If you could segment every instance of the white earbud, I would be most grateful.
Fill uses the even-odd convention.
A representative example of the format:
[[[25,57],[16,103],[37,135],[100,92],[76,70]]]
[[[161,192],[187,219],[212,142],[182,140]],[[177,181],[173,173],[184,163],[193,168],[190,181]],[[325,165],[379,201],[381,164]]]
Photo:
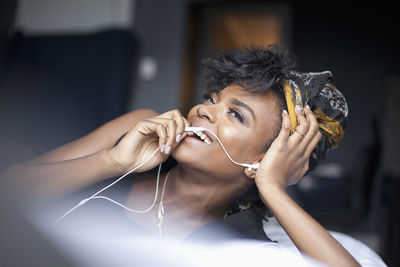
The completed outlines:
[[[253,164],[247,165],[249,164],[240,164],[243,166],[248,168],[248,171],[252,171],[252,169],[257,170],[259,167],[259,162]]]
[[[200,127],[185,127],[185,131],[190,132],[208,131],[209,132],[217,139],[224,151],[227,156],[232,163],[248,168],[249,171],[252,171],[252,169],[257,170],[259,166],[259,162],[252,164],[243,163],[239,163],[235,161],[231,158],[220,140],[216,134],[210,130],[206,128]]]

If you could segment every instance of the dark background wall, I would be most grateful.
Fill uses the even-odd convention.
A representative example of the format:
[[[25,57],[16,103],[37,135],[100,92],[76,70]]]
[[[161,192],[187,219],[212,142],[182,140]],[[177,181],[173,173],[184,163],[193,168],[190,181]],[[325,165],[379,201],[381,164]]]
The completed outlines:
[[[399,75],[400,69],[397,63],[400,56],[398,49],[399,41],[396,27],[394,6],[383,5],[377,5],[375,1],[370,3],[343,5],[338,4],[327,6],[323,3],[317,4],[293,4],[294,51],[299,60],[302,69],[311,71],[325,69],[333,71],[337,86],[345,95],[349,105],[349,118],[348,129],[342,144],[338,151],[330,154],[329,159],[338,161],[350,168],[356,154],[362,146],[373,141],[372,120],[376,117],[381,131],[385,120],[385,98],[389,80],[392,76]]]
[[[185,38],[187,17],[187,0],[162,1],[152,0],[147,1],[139,0],[136,4],[136,9],[134,25],[134,32],[137,34],[140,47],[140,60],[147,58],[151,59],[155,62],[156,74],[152,79],[143,79],[139,77],[134,82],[133,96],[130,102],[130,109],[145,108],[150,108],[160,112],[165,112],[172,109],[179,108],[180,99],[181,85],[184,42]]]

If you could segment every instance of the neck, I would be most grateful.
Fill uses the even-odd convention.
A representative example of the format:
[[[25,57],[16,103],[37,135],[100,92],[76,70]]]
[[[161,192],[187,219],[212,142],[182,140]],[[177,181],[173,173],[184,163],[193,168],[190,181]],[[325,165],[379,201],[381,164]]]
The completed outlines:
[[[159,207],[162,192],[164,189],[164,195],[162,200],[165,211],[164,215],[161,221],[163,236],[170,236],[176,238],[184,237],[200,227],[210,222],[223,218],[232,201],[233,197],[237,195],[238,189],[246,187],[250,183],[236,172],[236,175],[220,174],[220,178],[217,174],[211,174],[207,172],[186,167],[179,164],[170,170],[169,177],[164,188],[164,183],[166,175],[163,173],[160,183],[159,193],[156,207]],[[154,192],[155,181],[154,177],[142,176],[135,183],[127,200],[128,206],[138,209],[144,209],[148,207],[155,195],[148,192]],[[159,228],[160,219],[156,220],[159,215],[159,209],[155,208],[148,213],[143,214],[133,213],[127,213],[130,218],[143,227],[155,233],[159,233],[160,227]]]
[[[166,186],[165,195],[163,200],[164,204],[173,208],[173,210],[191,218],[196,221],[201,220],[213,220],[222,218],[225,214],[238,190],[238,183],[233,183],[231,178],[229,183],[225,177],[218,177],[202,171],[187,168],[183,167],[178,164],[178,165],[171,169],[168,181]],[[240,181],[240,177],[237,177],[236,181]]]

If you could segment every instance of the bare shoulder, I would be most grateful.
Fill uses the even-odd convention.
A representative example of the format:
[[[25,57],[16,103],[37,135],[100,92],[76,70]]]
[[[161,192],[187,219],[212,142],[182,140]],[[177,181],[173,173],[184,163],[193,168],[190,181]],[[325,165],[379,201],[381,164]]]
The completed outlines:
[[[97,152],[103,149],[112,147],[115,142],[125,133],[131,129],[136,123],[144,119],[156,116],[159,114],[152,109],[140,109],[129,112],[114,119],[108,122],[86,135],[78,139],[57,148],[31,161],[31,163],[42,163],[60,161],[73,159],[83,157]]]

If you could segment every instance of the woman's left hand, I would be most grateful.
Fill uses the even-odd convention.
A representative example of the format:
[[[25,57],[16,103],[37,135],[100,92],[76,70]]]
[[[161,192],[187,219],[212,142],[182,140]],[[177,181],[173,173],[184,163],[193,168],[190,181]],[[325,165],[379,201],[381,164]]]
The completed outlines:
[[[289,117],[286,111],[282,112],[282,126],[279,135],[274,141],[262,160],[255,176],[255,181],[259,190],[265,186],[277,186],[281,189],[285,189],[289,185],[295,184],[304,176],[308,169],[309,157],[322,136],[319,130],[319,124],[310,108],[307,106],[302,110],[296,107],[296,114],[298,125],[294,133],[290,136],[290,124]]]
[[[298,205],[285,191],[286,186],[297,183],[308,170],[309,157],[322,136],[319,130],[318,122],[310,109],[307,107],[302,110],[297,109],[296,114],[298,126],[294,133],[290,136],[290,124],[288,114],[284,112],[282,114],[282,127],[278,136],[274,141],[262,160],[255,176],[255,181],[261,198],[264,203],[272,213],[292,241],[301,252],[317,260],[330,266],[360,266],[348,251],[317,222]]]

